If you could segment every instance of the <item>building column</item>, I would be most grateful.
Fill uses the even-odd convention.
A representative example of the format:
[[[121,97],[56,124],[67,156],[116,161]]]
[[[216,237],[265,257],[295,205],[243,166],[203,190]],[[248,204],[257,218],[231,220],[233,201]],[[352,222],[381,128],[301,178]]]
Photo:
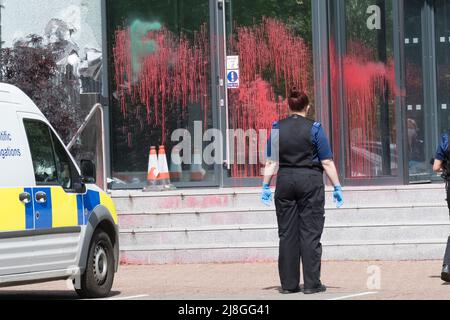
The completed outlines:
[[[314,69],[314,86],[315,102],[316,116],[317,120],[321,122],[329,137],[331,132],[331,122],[330,85],[329,62],[328,19],[328,11],[327,0],[311,0],[312,4],[313,57]]]

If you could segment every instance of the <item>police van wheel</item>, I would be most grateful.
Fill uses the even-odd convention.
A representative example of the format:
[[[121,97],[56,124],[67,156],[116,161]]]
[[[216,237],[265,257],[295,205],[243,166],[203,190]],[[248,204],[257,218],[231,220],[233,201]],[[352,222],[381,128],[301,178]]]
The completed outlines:
[[[79,296],[83,298],[105,298],[110,292],[113,284],[114,276],[114,260],[113,247],[109,236],[103,231],[99,230],[94,235],[91,242],[87,264],[85,272],[81,278],[81,289],[76,290]]]

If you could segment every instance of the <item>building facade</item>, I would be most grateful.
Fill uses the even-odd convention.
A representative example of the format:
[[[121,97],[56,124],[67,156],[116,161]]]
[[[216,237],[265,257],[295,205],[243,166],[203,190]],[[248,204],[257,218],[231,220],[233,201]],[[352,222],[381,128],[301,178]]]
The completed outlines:
[[[448,130],[450,101],[450,0],[285,0],[281,1],[211,0],[72,0],[63,2],[55,0],[4,0],[0,10],[2,54],[1,80],[19,85],[48,113],[57,130],[65,130],[68,138],[77,126],[96,102],[101,102],[106,108],[106,144],[107,172],[113,189],[140,189],[146,185],[150,146],[165,146],[173,182],[178,188],[260,186],[265,145],[272,123],[287,114],[286,96],[293,86],[300,88],[310,94],[315,117],[327,129],[343,182],[347,185],[399,185],[430,182],[436,179],[429,164],[441,134]],[[96,134],[89,134],[80,144],[91,145]],[[44,62],[36,59],[35,52],[49,56]],[[178,152],[176,146],[188,141],[187,147]],[[79,150],[82,158],[90,152]],[[62,110],[55,113],[55,105]]]

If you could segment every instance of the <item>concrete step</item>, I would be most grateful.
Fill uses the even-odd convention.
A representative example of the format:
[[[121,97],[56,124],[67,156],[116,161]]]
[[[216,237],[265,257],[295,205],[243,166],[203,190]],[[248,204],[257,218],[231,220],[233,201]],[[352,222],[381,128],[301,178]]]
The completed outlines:
[[[142,246],[124,247],[121,253],[121,262],[125,264],[171,264],[202,263],[263,262],[272,262],[278,260],[278,243],[270,242],[246,243],[234,245],[220,245],[214,244],[199,246],[180,246],[176,247],[170,246]],[[442,259],[447,241],[432,238],[426,241],[378,241],[323,243],[323,259],[340,261],[357,260],[437,260]]]
[[[237,208],[233,209],[221,209],[185,210],[162,211],[158,213],[119,213],[119,224],[122,229],[145,228],[185,228],[213,225],[234,225],[261,224],[263,225],[276,224],[276,214],[274,209],[260,208],[262,209],[248,208]],[[448,208],[443,205],[439,205],[431,203],[418,203],[413,205],[407,206],[395,204],[378,206],[346,206],[342,209],[330,208],[326,208],[326,217],[327,223],[383,223],[387,222],[396,223],[407,223],[411,221],[420,222],[448,221]]]
[[[265,208],[260,201],[260,188],[251,188],[231,189],[210,189],[180,190],[160,193],[156,192],[145,193],[140,191],[113,191],[112,195],[116,204],[118,211],[122,213],[156,213],[162,210],[199,209],[222,208],[230,208],[251,207],[257,209]],[[347,205],[358,206],[364,206],[388,204],[394,203],[398,205],[402,204],[409,205],[416,203],[431,203],[442,204],[445,200],[445,195],[444,186],[440,184],[434,185],[407,186],[344,188],[345,201]],[[326,197],[328,206],[332,206],[332,190],[328,187]]]
[[[267,241],[272,242],[278,242],[278,231],[276,225],[244,225],[240,226],[233,225],[229,226],[210,226],[201,228],[181,228],[121,230],[120,239],[121,246],[127,247],[148,245],[157,246],[204,245],[210,244],[223,245],[236,244],[254,242],[258,243]],[[450,231],[450,225],[445,221],[425,224],[414,222],[407,223],[361,224],[327,224],[324,231],[322,238],[324,242],[343,243],[350,241],[378,241],[382,240],[387,241],[426,241],[432,237],[438,239],[446,239]]]
[[[260,192],[259,188],[242,189],[203,189],[175,191],[160,193],[145,193],[138,191],[115,191],[113,195],[119,213],[120,237],[123,263],[142,264],[234,262],[276,261],[278,255],[278,237],[275,207],[265,207],[259,202]],[[413,186],[345,188],[345,207],[338,210],[333,206],[331,189],[327,189],[326,226],[323,237],[324,251],[324,259],[333,260],[369,260],[386,259],[391,260],[442,259],[450,228],[443,184]]]

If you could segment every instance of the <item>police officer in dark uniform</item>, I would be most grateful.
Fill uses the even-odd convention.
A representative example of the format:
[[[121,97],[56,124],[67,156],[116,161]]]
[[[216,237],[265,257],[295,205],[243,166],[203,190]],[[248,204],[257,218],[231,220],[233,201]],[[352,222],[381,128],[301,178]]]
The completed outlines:
[[[450,158],[449,137],[449,133],[445,133],[442,137],[441,141],[438,147],[435,157],[433,167],[434,172],[442,172],[442,176],[446,182],[447,201],[449,210],[450,210],[450,187],[449,183],[450,179]],[[450,282],[450,238],[449,236],[445,254],[444,258],[443,267],[441,274],[441,279],[446,282]]]
[[[322,252],[321,237],[323,232],[325,220],[325,189],[323,175],[324,170],[335,187],[334,194],[334,200],[338,208],[343,205],[343,195],[336,168],[333,161],[333,155],[325,133],[321,125],[307,118],[310,109],[309,100],[306,94],[294,88],[289,98],[290,116],[285,119],[274,124],[268,148],[268,159],[264,174],[264,184],[261,199],[264,204],[271,205],[272,193],[270,187],[271,178],[278,170],[275,201],[279,231],[280,244],[279,253],[279,271],[282,288],[280,293],[287,294],[300,292],[300,261],[303,265],[304,285],[303,292],[307,295],[326,291],[326,287],[321,282],[321,264]]]

